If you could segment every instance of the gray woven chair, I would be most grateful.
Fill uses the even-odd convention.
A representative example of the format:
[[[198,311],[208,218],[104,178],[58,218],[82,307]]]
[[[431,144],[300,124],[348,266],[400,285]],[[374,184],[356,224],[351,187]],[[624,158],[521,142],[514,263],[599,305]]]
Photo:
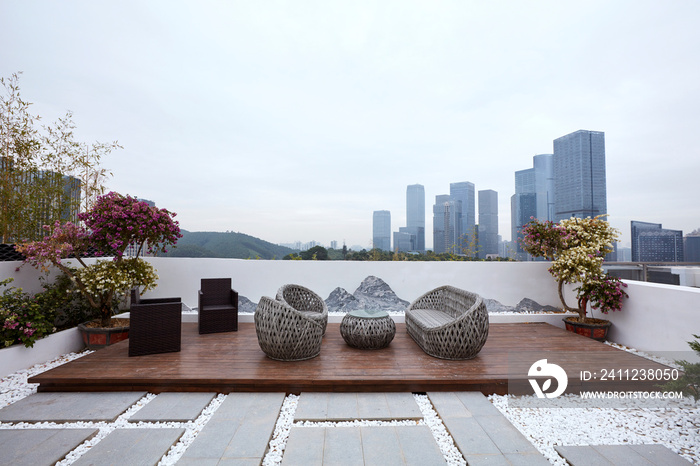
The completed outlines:
[[[254,316],[255,326],[259,345],[263,352],[271,359],[286,361],[293,361],[310,359],[319,355],[323,334],[323,326],[319,320],[308,316],[309,312],[301,312],[284,302],[262,296],[258,304]]]
[[[409,307],[405,315],[405,320],[408,333],[421,348],[425,352],[434,357],[453,360],[461,360],[474,358],[483,347],[488,337],[489,323],[488,312],[480,296],[451,286],[443,286],[429,292],[415,300]]]
[[[283,302],[300,312],[301,312],[311,319],[318,321],[322,325],[324,336],[326,330],[328,318],[328,309],[326,304],[321,297],[309,289],[299,285],[291,284],[281,286],[276,295],[276,300]]]

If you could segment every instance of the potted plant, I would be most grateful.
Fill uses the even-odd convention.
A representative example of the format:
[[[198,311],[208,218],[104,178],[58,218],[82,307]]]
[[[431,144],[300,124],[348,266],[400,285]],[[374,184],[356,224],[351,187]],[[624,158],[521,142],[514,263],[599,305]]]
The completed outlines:
[[[567,329],[598,340],[604,340],[611,323],[604,319],[596,319],[586,316],[588,305],[593,309],[599,309],[603,314],[621,310],[623,299],[629,297],[623,288],[628,286],[620,280],[605,273],[602,266],[605,255],[613,251],[613,243],[619,235],[619,231],[611,227],[602,215],[594,218],[569,218],[556,224],[550,221],[542,222],[534,218],[522,229],[523,237],[521,241],[524,250],[535,257],[544,257],[552,262],[549,272],[558,281],[558,294],[564,309],[578,313],[578,317],[569,317],[564,319]],[[563,284],[580,284],[575,290],[577,294],[577,308],[567,305],[563,292]]]
[[[48,272],[49,265],[55,266],[72,279],[89,304],[99,312],[99,321],[80,325],[82,331],[89,332],[88,328],[98,328],[99,337],[93,342],[92,337],[84,337],[88,346],[100,347],[124,339],[128,334],[128,323],[112,318],[120,298],[132,288],[137,287],[144,291],[154,288],[158,278],[152,265],[139,257],[142,251],[153,252],[160,251],[167,252],[166,247],[175,243],[181,235],[178,223],[172,219],[177,215],[164,209],[158,209],[132,197],[111,192],[98,198],[91,209],[77,216],[85,225],[57,222],[51,227],[43,227],[51,233],[41,241],[26,243],[16,248],[27,257],[25,261]],[[112,257],[89,264],[83,259],[88,249],[96,250],[96,255]],[[75,259],[80,267],[74,268],[61,261],[68,258]],[[134,257],[126,257],[125,253],[129,247]]]

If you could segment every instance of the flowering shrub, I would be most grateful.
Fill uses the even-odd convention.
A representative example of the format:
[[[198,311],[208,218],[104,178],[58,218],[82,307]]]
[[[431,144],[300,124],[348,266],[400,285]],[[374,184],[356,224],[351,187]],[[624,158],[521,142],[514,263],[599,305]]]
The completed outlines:
[[[548,272],[557,280],[560,299],[566,309],[578,312],[580,322],[585,319],[587,303],[591,303],[592,308],[599,309],[604,313],[621,310],[622,300],[628,295],[622,288],[627,286],[618,279],[607,275],[602,268],[605,255],[613,251],[613,243],[619,235],[618,231],[610,226],[600,215],[594,218],[573,218],[562,220],[558,225],[551,222],[544,222],[534,219],[522,229],[523,237],[521,243],[524,250],[536,257],[545,257],[553,262]],[[582,283],[577,289],[578,307],[574,308],[568,306],[564,300],[562,288],[564,283]]]
[[[24,244],[16,248],[26,256],[26,262],[48,271],[48,265],[54,265],[71,278],[93,308],[99,309],[103,326],[108,326],[117,299],[131,288],[137,286],[146,290],[155,287],[157,277],[152,266],[140,258],[124,259],[124,253],[128,247],[135,247],[136,257],[145,249],[150,252],[160,251],[167,252],[166,247],[174,243],[181,237],[178,222],[174,221],[175,213],[153,207],[132,197],[112,192],[98,198],[90,211],[77,215],[85,226],[56,222],[52,228],[44,227],[52,233],[41,241]],[[112,261],[103,260],[90,265],[86,264],[81,256],[91,246],[96,247],[101,255],[114,256]],[[77,260],[82,268],[74,269],[62,263],[62,259],[71,257]]]
[[[112,255],[116,257],[121,257],[128,246],[133,245],[137,247],[137,257],[145,246],[148,253],[159,251],[167,252],[166,245],[175,244],[181,236],[178,223],[171,219],[176,215],[164,209],[158,209],[150,206],[146,203],[129,196],[123,196],[113,191],[103,196],[99,197],[93,207],[87,212],[78,214],[78,218],[83,221],[90,232],[90,242],[104,255]]]
[[[6,287],[0,297],[0,319],[3,323],[0,329],[0,346],[6,347],[20,342],[27,347],[33,347],[36,340],[55,331],[53,324],[55,316],[52,310],[44,310],[36,297],[23,292],[21,288],[7,287],[14,280],[10,278],[0,282],[0,286]]]
[[[50,283],[40,278],[42,285],[43,291],[35,295],[41,308],[53,311],[55,314],[55,325],[58,329],[62,329],[74,327],[83,322],[89,321],[99,317],[99,310],[92,307],[82,294],[73,280],[67,275],[63,273],[59,273]]]
[[[610,276],[606,274],[601,278],[592,280],[576,289],[581,294],[587,297],[593,309],[599,309],[602,313],[606,314],[610,311],[621,311],[623,298],[628,298],[627,293],[622,289],[628,286],[618,278]]]

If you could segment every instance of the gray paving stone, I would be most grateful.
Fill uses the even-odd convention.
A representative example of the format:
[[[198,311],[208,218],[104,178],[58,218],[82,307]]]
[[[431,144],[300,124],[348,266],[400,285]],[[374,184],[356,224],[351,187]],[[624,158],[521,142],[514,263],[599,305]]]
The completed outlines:
[[[359,419],[370,420],[385,420],[390,419],[391,414],[389,408],[386,398],[384,394],[378,393],[356,393],[357,403],[357,415]]]
[[[549,466],[550,462],[541,454],[538,451],[534,453],[518,453],[506,454],[504,455],[511,465],[516,466]]]
[[[681,466],[688,466],[691,462],[663,445],[629,445],[630,448],[654,464],[658,465]]]
[[[405,464],[399,440],[393,427],[381,426],[361,427],[363,457],[366,465],[380,465],[384,466],[399,465]]]
[[[363,458],[361,427],[349,427],[347,428],[326,428],[323,449],[323,465],[363,466],[365,464]]]
[[[555,450],[573,466],[600,465],[600,466],[613,465],[603,455],[590,446],[554,446]]]
[[[216,393],[162,393],[158,395],[130,418],[130,422],[165,422],[169,421],[176,422],[178,421],[183,422],[196,419],[200,415],[202,411],[213,399]]]
[[[0,409],[0,422],[61,422],[84,421],[112,421],[145,395],[145,392],[89,392],[87,393],[36,393]]]
[[[506,418],[499,413],[496,417],[492,415],[486,416],[475,416],[474,418],[489,436],[502,453],[539,453],[530,441]]]
[[[411,393],[302,393],[295,414],[295,420],[322,421],[340,421],[360,419],[369,420],[410,419],[419,419],[423,417],[419,407]]]
[[[428,396],[434,408],[438,413],[443,421],[448,419],[457,418],[465,418],[472,417],[472,413],[466,407],[455,392],[428,392]]]
[[[388,404],[392,419],[422,419],[423,415],[412,393],[405,392],[390,393],[392,392],[384,394]]]
[[[497,416],[501,415],[500,411],[480,392],[468,391],[470,392],[454,392],[454,394],[462,403],[469,412],[474,416],[482,416],[493,415]]]
[[[626,445],[601,445],[592,447],[605,457],[609,461],[617,466],[653,466],[653,463],[634,451]]]
[[[684,458],[662,445],[598,445],[596,446],[555,446],[555,450],[573,466],[582,466],[602,464],[631,465],[687,466],[691,463]]]
[[[263,458],[274,429],[285,394],[281,393],[231,393],[227,397],[184,454],[180,462],[184,464],[198,464],[197,461],[215,458],[222,459],[235,465],[234,461],[248,461],[255,458],[259,462]]]
[[[287,466],[294,466],[317,465],[323,463],[324,449],[325,428],[305,427],[291,427],[282,461],[282,465]]]
[[[394,427],[402,450],[404,459],[406,464],[418,466],[446,464],[444,457],[428,426],[420,425],[422,426],[398,426]]]
[[[359,414],[358,412],[357,393],[329,393],[329,399],[327,413],[327,420],[333,420],[333,421],[357,419]]]
[[[483,455],[473,454],[464,455],[468,465],[471,466],[512,466],[508,459],[502,454],[498,453],[499,454],[487,454]]]
[[[0,464],[20,466],[25,465],[31,466],[52,465],[64,458],[67,454],[93,435],[97,433],[97,429],[1,429],[0,434]]]
[[[443,419],[444,425],[452,437],[457,447],[463,455],[490,455],[503,454],[490,437],[484,430],[474,417],[457,417],[453,418]]]
[[[72,464],[77,466],[98,465],[112,465],[151,466],[157,463],[179,439],[184,433],[186,429],[178,428],[164,428],[160,429],[144,428],[136,428],[132,429],[117,429],[108,435]]]
[[[295,413],[295,420],[309,420],[318,421],[327,419],[327,412],[329,393],[310,393],[303,392],[300,396]]]

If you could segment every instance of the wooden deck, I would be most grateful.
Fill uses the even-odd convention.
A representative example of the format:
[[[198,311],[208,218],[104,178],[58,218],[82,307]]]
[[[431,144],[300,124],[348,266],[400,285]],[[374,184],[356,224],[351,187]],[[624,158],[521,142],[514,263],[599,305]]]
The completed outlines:
[[[603,369],[662,369],[667,367],[544,323],[522,324],[491,324],[488,342],[476,358],[468,361],[448,361],[427,356],[407,334],[404,324],[398,324],[396,337],[388,348],[373,351],[353,349],[344,343],[339,331],[339,324],[329,324],[320,356],[307,361],[285,362],[269,360],[259,348],[253,323],[240,323],[238,332],[203,335],[198,335],[196,324],[183,324],[181,352],[128,358],[128,340],[119,343],[30,378],[29,383],[39,383],[39,391],[146,391],[154,393],[166,391],[210,391],[219,392],[246,391],[299,393],[303,391],[356,392],[381,391],[480,391],[486,394],[508,394],[509,380],[514,387],[514,380],[529,387],[527,371],[535,361],[545,358],[565,369],[569,378],[569,392],[575,392],[584,386],[580,381],[580,370],[599,371]],[[617,389],[615,381],[607,381],[601,386],[606,389]],[[632,385],[621,389],[642,389],[641,381]],[[585,389],[594,389],[586,384]]]

